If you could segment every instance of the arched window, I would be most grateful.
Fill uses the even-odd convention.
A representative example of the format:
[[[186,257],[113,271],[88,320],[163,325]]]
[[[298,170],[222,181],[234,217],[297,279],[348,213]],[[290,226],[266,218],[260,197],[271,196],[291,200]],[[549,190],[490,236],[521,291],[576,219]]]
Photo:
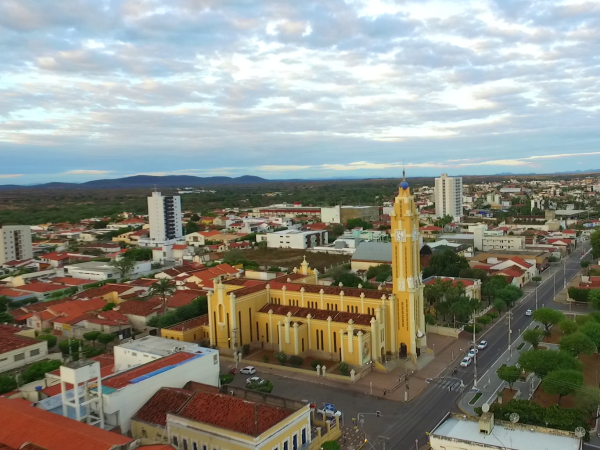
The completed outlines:
[[[224,321],[224,309],[222,304],[219,304],[218,307],[218,312],[219,322],[223,323]]]

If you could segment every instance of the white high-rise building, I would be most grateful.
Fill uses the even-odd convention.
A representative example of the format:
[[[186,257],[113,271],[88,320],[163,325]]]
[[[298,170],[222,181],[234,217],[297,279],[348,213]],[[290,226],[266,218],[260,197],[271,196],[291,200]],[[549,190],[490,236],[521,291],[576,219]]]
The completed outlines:
[[[0,265],[1,265],[9,261],[19,260],[20,261],[30,259],[33,257],[31,233],[31,229],[30,226],[9,226],[0,224]]]
[[[148,199],[148,209],[150,232],[149,246],[156,246],[173,243],[179,240],[183,237],[181,206],[181,201],[179,196],[162,196],[160,192],[155,191]]]
[[[442,174],[440,178],[435,178],[435,199],[436,217],[443,217],[448,215],[457,220],[463,215],[462,206],[463,189],[462,188],[462,177],[448,177],[447,174]]]

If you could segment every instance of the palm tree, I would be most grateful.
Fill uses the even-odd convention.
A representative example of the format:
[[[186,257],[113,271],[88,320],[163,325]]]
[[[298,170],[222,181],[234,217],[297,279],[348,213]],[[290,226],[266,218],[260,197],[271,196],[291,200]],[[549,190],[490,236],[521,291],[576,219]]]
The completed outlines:
[[[166,309],[167,305],[166,300],[167,296],[175,292],[176,290],[176,286],[174,282],[169,279],[165,278],[161,278],[155,283],[150,287],[149,292],[152,295],[156,295],[160,297],[162,301],[163,305],[163,314],[166,314]]]

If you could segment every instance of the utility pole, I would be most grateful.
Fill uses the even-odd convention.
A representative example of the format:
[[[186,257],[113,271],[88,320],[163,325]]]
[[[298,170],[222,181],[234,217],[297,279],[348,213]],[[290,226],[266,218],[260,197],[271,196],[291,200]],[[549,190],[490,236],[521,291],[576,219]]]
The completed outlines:
[[[473,338],[474,360],[474,383],[473,388],[477,390],[477,352],[478,352],[476,340],[476,329],[475,310],[473,313]]]
[[[510,311],[507,313],[508,321],[508,342],[509,358],[512,358],[512,353],[511,336],[512,332],[511,325],[512,311]]]
[[[535,295],[535,309],[537,312],[538,306],[538,291],[539,283],[536,284]]]

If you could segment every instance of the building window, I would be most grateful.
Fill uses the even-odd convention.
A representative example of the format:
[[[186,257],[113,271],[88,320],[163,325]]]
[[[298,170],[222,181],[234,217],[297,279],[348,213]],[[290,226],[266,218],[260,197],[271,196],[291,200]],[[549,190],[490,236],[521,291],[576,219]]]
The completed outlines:
[[[333,332],[333,342],[334,352],[337,352],[337,341],[336,332]]]
[[[25,359],[25,354],[23,353],[18,354],[14,355],[14,361],[20,361]]]
[[[172,444],[176,447],[178,447],[179,443],[178,438],[177,436],[172,436]]]
[[[320,350],[319,341],[319,330],[316,330],[316,344],[317,350]]]
[[[183,446],[183,450],[189,450],[188,443],[187,439],[183,438],[182,441]]]
[[[40,349],[33,349],[35,350],[31,350],[30,355],[31,357],[36,356],[40,354]]]
[[[288,450],[289,448],[289,443],[287,439],[283,442],[283,450]]]

